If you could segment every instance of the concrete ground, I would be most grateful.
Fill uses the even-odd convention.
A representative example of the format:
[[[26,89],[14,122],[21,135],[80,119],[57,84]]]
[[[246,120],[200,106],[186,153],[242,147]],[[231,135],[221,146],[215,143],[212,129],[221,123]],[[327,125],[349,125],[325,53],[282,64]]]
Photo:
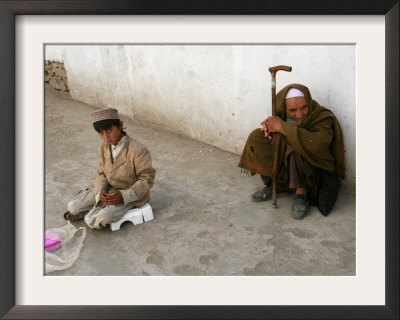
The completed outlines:
[[[256,275],[297,276],[335,276],[356,275],[356,218],[355,195],[342,190],[334,208],[328,217],[324,217],[314,206],[304,220],[293,220],[290,215],[293,194],[278,198],[278,209],[273,209],[270,202],[253,203],[249,200],[250,194],[263,187],[259,176],[248,177],[237,166],[239,155],[224,151],[210,145],[186,138],[153,125],[121,117],[128,133],[148,147],[152,155],[154,167],[157,171],[150,202],[154,213],[154,220],[138,225],[127,222],[122,225],[120,230],[112,232],[109,228],[94,230],[86,227],[87,233],[79,257],[70,268],[47,274],[51,276],[110,276],[114,275],[141,276],[194,276],[198,275],[231,276]],[[51,88],[45,89],[45,229],[64,226],[67,222],[62,218],[69,200],[82,188],[92,185],[98,164],[97,149],[101,141],[91,124],[90,115],[96,108],[73,100]],[[77,227],[86,226],[84,221],[72,222]]]

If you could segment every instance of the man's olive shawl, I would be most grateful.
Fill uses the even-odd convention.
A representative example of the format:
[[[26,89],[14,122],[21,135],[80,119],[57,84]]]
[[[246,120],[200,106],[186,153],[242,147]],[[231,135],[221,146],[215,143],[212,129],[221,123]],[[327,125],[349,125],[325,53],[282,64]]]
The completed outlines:
[[[307,101],[309,108],[309,112],[306,117],[299,125],[292,123],[282,121],[284,131],[286,132],[286,136],[280,133],[274,133],[272,141],[264,136],[264,132],[259,129],[254,130],[249,136],[245,146],[238,166],[254,174],[256,173],[270,177],[277,173],[283,161],[288,140],[295,151],[306,159],[312,166],[324,169],[328,171],[335,171],[340,177],[344,178],[345,174],[344,151],[344,146],[342,130],[337,119],[331,111],[321,106],[313,100],[307,87],[299,84],[291,84],[280,90],[276,96],[276,115],[282,119],[286,119],[286,113],[285,98],[287,93],[290,88],[296,88],[303,92]],[[273,145],[276,151],[273,160]]]

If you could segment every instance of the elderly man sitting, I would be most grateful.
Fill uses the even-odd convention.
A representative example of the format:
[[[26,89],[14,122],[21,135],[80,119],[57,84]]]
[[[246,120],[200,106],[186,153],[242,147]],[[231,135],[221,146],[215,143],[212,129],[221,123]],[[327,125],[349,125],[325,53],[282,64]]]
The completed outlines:
[[[248,138],[238,165],[252,175],[260,174],[265,186],[262,190],[255,192],[252,196],[252,201],[265,201],[272,198],[272,188],[271,177],[276,174],[277,192],[289,190],[295,192],[291,215],[295,219],[303,219],[307,214],[311,205],[317,205],[322,214],[328,215],[336,201],[340,184],[338,176],[344,178],[345,174],[344,153],[344,145],[342,131],[338,121],[331,111],[319,105],[312,97],[307,87],[299,84],[291,84],[282,89],[276,96],[276,109],[277,117],[269,117],[261,122],[262,128],[252,131]],[[275,151],[273,156],[273,145]]]

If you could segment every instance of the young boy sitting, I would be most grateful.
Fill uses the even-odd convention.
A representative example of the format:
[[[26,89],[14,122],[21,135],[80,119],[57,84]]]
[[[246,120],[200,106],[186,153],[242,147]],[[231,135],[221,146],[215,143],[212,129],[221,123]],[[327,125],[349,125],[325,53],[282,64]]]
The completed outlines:
[[[120,220],[131,208],[142,206],[150,200],[150,189],[153,185],[156,171],[152,166],[152,161],[150,152],[144,145],[130,137],[123,129],[123,123],[120,119],[117,110],[112,108],[105,108],[93,112],[91,116],[94,128],[104,141],[100,146],[98,150],[100,161],[93,188],[82,190],[68,204],[68,211],[64,214],[64,218],[71,221],[83,219],[90,228],[100,229],[111,223]]]

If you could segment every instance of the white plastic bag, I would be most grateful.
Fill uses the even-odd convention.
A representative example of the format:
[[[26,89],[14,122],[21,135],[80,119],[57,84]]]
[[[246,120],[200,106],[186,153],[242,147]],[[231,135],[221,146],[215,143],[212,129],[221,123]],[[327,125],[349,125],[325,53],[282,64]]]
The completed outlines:
[[[78,257],[84,240],[86,236],[86,228],[84,227],[77,228],[70,223],[70,221],[66,221],[68,222],[65,226],[58,228],[52,228],[45,231],[51,233],[58,235],[61,239],[62,243],[60,247],[51,252],[45,251],[45,274],[58,270],[62,270],[70,267]]]

